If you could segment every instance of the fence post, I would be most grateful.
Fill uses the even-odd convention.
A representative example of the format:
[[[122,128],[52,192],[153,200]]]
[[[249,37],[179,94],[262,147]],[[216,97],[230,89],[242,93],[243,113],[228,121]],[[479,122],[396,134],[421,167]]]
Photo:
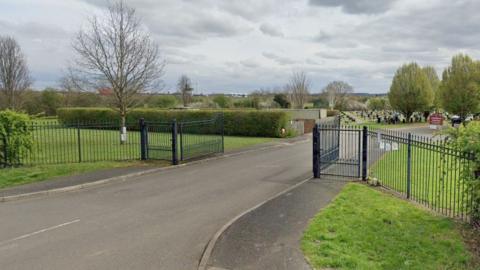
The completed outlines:
[[[319,125],[315,124],[313,131],[313,172],[314,178],[320,178],[320,138]]]
[[[221,129],[222,143],[221,147],[222,153],[226,152],[224,150],[224,132],[225,134],[224,129],[224,114],[222,111],[221,122]]]
[[[174,119],[171,126],[172,130],[172,140],[171,138],[172,146],[172,164],[174,165],[178,165],[178,155],[177,136],[177,123],[176,119]]]
[[[362,143],[362,180],[365,181],[367,180],[368,176],[368,129],[365,125],[363,128],[362,136],[363,134]]]
[[[81,145],[81,139],[80,124],[78,120],[77,123],[77,133],[78,149],[78,158],[80,164],[82,162]]]
[[[180,140],[180,160],[183,161],[184,159],[184,155],[183,138],[183,124],[184,123],[180,122],[178,128],[179,126]]]
[[[147,139],[146,141],[147,133],[146,135],[147,131],[146,126],[144,118],[142,118],[139,120],[140,132],[140,144],[141,156],[141,160],[147,160]]]
[[[411,193],[411,153],[412,137],[411,133],[408,133],[408,137],[407,156],[407,199],[410,199]]]

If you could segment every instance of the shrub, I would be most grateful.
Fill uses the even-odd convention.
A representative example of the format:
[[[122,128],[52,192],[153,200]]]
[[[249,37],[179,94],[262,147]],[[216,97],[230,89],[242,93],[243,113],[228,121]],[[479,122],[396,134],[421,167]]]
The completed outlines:
[[[339,115],[341,113],[337,110],[327,110],[327,117],[330,117]]]
[[[178,121],[190,121],[211,119],[223,113],[224,119],[224,129],[225,135],[247,136],[270,137],[282,137],[281,128],[287,128],[290,118],[288,113],[277,111],[259,111],[253,110],[249,111],[237,110],[228,110],[224,111],[214,110],[169,110],[147,109],[132,109],[127,116],[127,122],[135,124],[140,118],[144,118],[148,122],[168,122],[174,119]],[[103,121],[118,121],[119,117],[118,113],[111,109],[105,108],[62,108],[57,111],[59,122],[66,124],[80,122]]]
[[[472,153],[474,158],[474,165],[472,166],[470,171],[466,170],[463,170],[462,178],[472,192],[472,201],[473,205],[472,214],[474,220],[480,225],[480,122],[471,122],[465,127],[461,127],[457,129],[450,129],[446,132],[453,139],[452,143],[454,147],[468,153]]]
[[[22,157],[30,152],[33,144],[33,140],[31,131],[28,127],[29,119],[28,115],[8,110],[0,111],[0,164],[7,166],[20,165]]]

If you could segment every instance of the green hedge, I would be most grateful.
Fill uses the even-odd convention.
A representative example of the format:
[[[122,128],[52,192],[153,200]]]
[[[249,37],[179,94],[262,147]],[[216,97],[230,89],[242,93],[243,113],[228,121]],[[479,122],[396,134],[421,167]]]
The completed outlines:
[[[175,119],[178,121],[190,121],[210,119],[223,112],[224,118],[224,127],[225,135],[268,137],[281,137],[281,128],[288,128],[288,122],[290,118],[289,114],[285,112],[261,111],[247,111],[229,110],[225,111],[211,110],[169,110],[147,109],[133,109],[127,114],[127,123],[136,123],[141,117],[147,121],[158,122],[166,122]],[[80,122],[115,121],[119,121],[119,114],[114,110],[107,108],[59,108],[57,112],[59,122],[64,124]]]

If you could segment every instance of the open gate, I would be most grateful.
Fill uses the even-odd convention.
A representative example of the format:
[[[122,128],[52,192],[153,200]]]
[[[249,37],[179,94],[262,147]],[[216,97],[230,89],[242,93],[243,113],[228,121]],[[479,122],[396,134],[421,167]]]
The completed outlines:
[[[364,130],[357,128],[345,127],[341,127],[339,119],[335,119],[328,123],[320,123],[315,126],[313,133],[313,172],[315,178],[319,178],[323,175],[338,176],[352,178],[359,178],[363,177],[363,145],[366,140],[364,140]]]

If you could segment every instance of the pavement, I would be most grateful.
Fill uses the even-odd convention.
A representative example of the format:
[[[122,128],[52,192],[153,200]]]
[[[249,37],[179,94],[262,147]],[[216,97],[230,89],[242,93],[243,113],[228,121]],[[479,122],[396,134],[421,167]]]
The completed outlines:
[[[207,264],[207,269],[212,270],[228,269],[249,270],[259,270],[263,269],[276,270],[311,270],[309,264],[305,261],[304,256],[300,248],[300,242],[302,235],[310,220],[321,209],[327,205],[341,190],[345,183],[339,179],[328,178],[313,179],[274,199],[241,217],[226,230],[217,241]]]
[[[220,228],[234,217],[280,192],[310,177],[311,173],[311,142],[300,141],[278,147],[198,163],[136,177],[129,180],[66,193],[61,193],[35,198],[0,203],[0,269],[160,269],[179,270],[197,269],[199,261],[207,243]]]

